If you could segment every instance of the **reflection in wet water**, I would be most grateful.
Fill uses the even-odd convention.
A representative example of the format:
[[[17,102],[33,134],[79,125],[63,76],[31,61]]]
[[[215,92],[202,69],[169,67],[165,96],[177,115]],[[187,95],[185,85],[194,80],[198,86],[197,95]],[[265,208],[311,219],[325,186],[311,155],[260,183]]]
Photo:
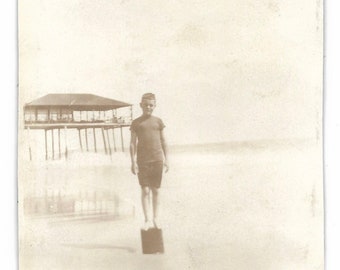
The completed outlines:
[[[27,178],[28,180],[23,187],[23,209],[24,215],[28,217],[55,218],[59,218],[70,220],[86,219],[111,220],[132,217],[135,215],[135,205],[136,201],[134,195],[136,190],[136,185],[132,178],[128,166],[122,167],[117,166],[117,164],[107,163],[102,164],[85,160],[79,158],[78,162],[74,161],[69,163],[65,161],[57,163],[48,162],[36,164],[30,163]]]
[[[64,195],[59,191],[55,191],[48,194],[46,191],[44,196],[29,196],[25,198],[24,205],[24,214],[39,217],[39,216],[64,217],[76,217],[89,218],[93,216],[97,218],[100,216],[104,219],[108,219],[109,220],[122,217],[134,216],[135,212],[134,206],[120,198],[116,193],[92,191],[80,192],[76,195]]]
[[[76,248],[87,249],[102,249],[121,250],[126,251],[130,253],[135,253],[136,251],[136,249],[128,246],[119,246],[113,245],[95,244],[63,244],[63,246]]]

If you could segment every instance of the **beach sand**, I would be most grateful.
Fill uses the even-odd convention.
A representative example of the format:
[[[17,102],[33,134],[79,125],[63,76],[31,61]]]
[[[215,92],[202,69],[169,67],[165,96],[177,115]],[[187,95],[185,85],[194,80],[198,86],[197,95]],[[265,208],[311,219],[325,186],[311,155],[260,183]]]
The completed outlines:
[[[21,162],[19,200],[19,237],[20,269],[83,269],[225,269],[244,270],[323,269],[323,195],[321,147],[312,141],[291,140],[282,142],[262,142],[178,147],[171,149],[171,169],[164,176],[161,191],[162,200],[161,209],[165,254],[143,255],[141,249],[140,229],[143,219],[140,201],[140,192],[136,176],[131,174],[128,153],[116,152],[110,157],[101,153],[72,151],[68,160],[25,160]]]

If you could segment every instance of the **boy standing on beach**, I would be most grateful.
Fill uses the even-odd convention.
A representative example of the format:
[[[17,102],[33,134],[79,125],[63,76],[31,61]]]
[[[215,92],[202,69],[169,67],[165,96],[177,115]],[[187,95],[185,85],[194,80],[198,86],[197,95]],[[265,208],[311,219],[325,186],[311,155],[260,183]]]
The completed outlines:
[[[147,93],[142,96],[140,106],[142,109],[142,115],[133,121],[131,125],[131,140],[130,144],[131,170],[133,174],[138,175],[139,183],[141,187],[142,195],[142,206],[145,219],[144,230],[154,227],[159,228],[158,217],[158,213],[160,201],[160,191],[163,169],[165,166],[165,172],[167,172],[169,168],[168,163],[168,152],[163,130],[165,126],[160,118],[151,115],[156,106],[156,102],[155,95],[151,93]],[[152,200],[153,218],[150,217],[150,197],[152,194]]]

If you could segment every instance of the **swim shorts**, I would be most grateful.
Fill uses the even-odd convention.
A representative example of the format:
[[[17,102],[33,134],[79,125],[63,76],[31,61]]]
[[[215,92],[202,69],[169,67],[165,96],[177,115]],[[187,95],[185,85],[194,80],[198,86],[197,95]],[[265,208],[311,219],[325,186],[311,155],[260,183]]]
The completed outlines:
[[[142,187],[145,186],[159,188],[161,184],[163,169],[163,163],[162,161],[158,161],[156,162],[152,162],[138,165],[138,171],[139,169],[138,175],[139,183]]]

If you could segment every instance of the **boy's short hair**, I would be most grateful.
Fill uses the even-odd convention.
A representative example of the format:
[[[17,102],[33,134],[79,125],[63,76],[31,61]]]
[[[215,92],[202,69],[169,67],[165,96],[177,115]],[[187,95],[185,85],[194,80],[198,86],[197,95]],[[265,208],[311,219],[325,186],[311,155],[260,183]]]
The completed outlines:
[[[146,99],[149,100],[156,100],[155,95],[152,93],[145,93],[144,95],[143,93],[142,100]]]

